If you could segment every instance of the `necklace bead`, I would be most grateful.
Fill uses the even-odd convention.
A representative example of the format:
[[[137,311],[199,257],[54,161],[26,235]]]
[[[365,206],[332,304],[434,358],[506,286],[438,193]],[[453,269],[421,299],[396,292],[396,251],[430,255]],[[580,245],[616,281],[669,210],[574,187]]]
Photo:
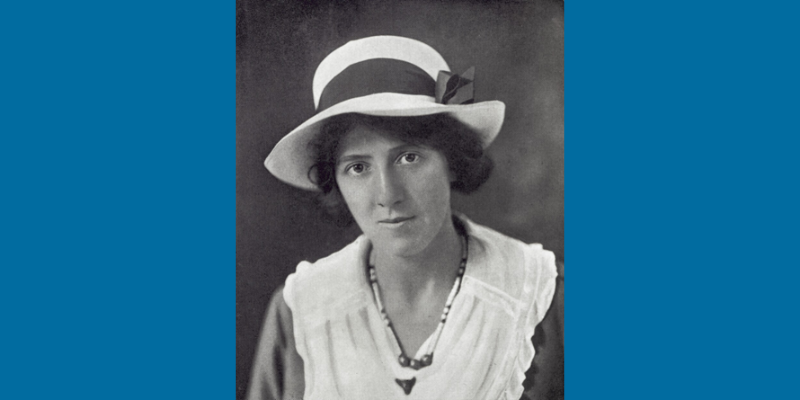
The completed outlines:
[[[405,366],[403,367],[409,366],[410,362],[408,358],[403,354],[401,354],[398,358],[400,365]]]
[[[368,274],[374,297],[382,319],[389,335],[394,339],[396,346],[399,350],[398,362],[403,367],[408,367],[418,370],[432,364],[433,360],[433,353],[443,330],[443,328],[455,297],[460,288],[466,265],[468,253],[468,241],[465,235],[461,236],[462,242],[462,257],[455,281],[447,300],[441,317],[440,322],[435,331],[433,341],[429,342],[427,354],[423,355],[419,360],[408,357],[405,353],[400,342],[395,333],[390,319],[382,303],[380,293],[376,272],[374,266],[370,265],[368,269]],[[410,393],[409,389],[406,394]]]

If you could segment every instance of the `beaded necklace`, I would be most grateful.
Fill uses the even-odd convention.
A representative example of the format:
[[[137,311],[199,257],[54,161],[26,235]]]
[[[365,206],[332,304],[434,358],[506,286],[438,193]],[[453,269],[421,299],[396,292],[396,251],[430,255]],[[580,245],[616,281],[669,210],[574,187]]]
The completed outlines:
[[[433,340],[428,343],[426,354],[420,359],[411,358],[407,356],[398,338],[383,304],[381,298],[375,267],[370,264],[368,269],[370,282],[375,300],[381,316],[389,335],[394,339],[392,342],[395,348],[395,352],[399,354],[398,361],[402,367],[407,367],[416,370],[426,367],[432,364],[433,360],[434,351],[442,332],[456,294],[459,292],[467,261],[468,251],[468,241],[465,235],[460,235],[462,242],[462,257],[455,282],[448,297],[439,323],[433,335]],[[415,377],[409,380],[394,379],[408,396],[416,380]]]

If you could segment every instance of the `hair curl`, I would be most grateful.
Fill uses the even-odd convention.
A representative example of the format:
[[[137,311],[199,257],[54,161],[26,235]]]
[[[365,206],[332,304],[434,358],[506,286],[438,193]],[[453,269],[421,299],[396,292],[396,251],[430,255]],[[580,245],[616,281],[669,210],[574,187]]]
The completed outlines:
[[[451,189],[467,194],[475,191],[488,179],[494,165],[491,159],[484,153],[482,143],[478,134],[453,117],[447,114],[437,114],[415,117],[382,117],[350,113],[335,116],[326,121],[320,132],[309,145],[316,156],[315,162],[308,172],[309,179],[317,185],[321,191],[317,199],[318,203],[325,212],[325,219],[339,226],[349,226],[354,220],[336,183],[336,162],[339,152],[339,142],[355,125],[359,124],[386,132],[403,142],[430,147],[444,154],[449,167],[455,178],[451,185]]]

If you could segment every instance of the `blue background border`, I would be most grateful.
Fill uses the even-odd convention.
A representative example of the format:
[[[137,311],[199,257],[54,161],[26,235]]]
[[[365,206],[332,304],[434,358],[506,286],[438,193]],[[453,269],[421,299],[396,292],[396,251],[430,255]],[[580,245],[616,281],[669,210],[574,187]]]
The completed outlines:
[[[26,6],[19,2],[6,2],[0,10],[4,53],[2,150],[3,156],[3,256],[0,286],[3,308],[1,398],[79,398],[83,399],[234,398],[235,331],[235,1],[144,2],[39,2]]]
[[[1,398],[234,398],[235,256],[235,2],[222,2],[68,3],[4,4],[0,13],[4,58],[2,84],[2,268],[0,286],[3,322]],[[797,162],[797,10],[779,2],[650,3],[632,2],[567,2],[566,7],[566,251],[570,256],[567,304],[566,391],[569,398],[796,398],[796,290]]]
[[[566,304],[566,393],[569,398],[661,399],[690,398],[797,398],[797,355],[797,261],[795,257],[798,195],[796,178],[798,65],[796,9],[780,2],[627,2],[567,2],[565,13],[566,170],[565,241],[569,259]]]

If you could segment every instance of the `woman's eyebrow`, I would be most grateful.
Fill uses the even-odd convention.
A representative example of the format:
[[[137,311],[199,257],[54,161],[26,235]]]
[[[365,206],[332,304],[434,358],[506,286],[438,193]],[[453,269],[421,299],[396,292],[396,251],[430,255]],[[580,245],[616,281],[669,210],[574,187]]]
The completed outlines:
[[[416,149],[423,149],[423,146],[411,143],[405,143],[392,147],[386,152],[393,155],[407,150]],[[338,164],[349,161],[358,160],[370,160],[374,157],[368,154],[346,154],[339,157],[336,162]]]
[[[348,154],[338,158],[336,162],[338,164],[345,162],[356,160],[372,159],[372,156],[368,155],[356,154]]]
[[[396,155],[405,151],[414,150],[421,150],[425,149],[425,147],[417,144],[409,143],[405,143],[391,148],[388,151],[389,154]]]

